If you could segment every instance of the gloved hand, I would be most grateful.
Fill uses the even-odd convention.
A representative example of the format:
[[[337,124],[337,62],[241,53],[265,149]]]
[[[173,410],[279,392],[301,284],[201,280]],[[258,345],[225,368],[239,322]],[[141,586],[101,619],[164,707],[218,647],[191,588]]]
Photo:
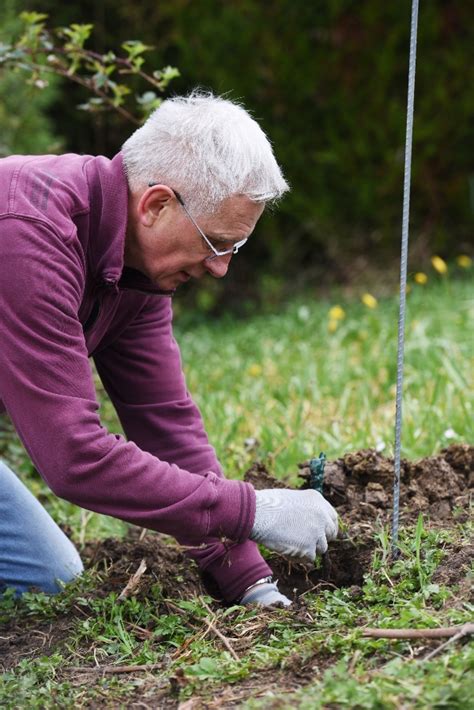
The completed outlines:
[[[328,541],[336,538],[338,530],[337,512],[322,495],[314,490],[265,489],[256,491],[256,511],[254,524],[249,538],[262,544],[268,548],[286,555],[303,558],[313,562],[317,554],[322,554],[327,551]]]
[[[276,584],[270,577],[261,580],[249,587],[241,598],[239,603],[243,605],[257,604],[265,607],[280,604],[286,607],[291,606],[291,601],[284,595],[280,593]]]

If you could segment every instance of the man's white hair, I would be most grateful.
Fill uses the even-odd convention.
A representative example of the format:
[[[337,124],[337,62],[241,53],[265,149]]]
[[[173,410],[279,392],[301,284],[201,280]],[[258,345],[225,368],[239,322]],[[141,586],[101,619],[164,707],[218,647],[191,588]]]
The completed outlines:
[[[136,130],[122,147],[125,168],[130,189],[134,192],[144,190],[151,181],[165,184],[180,193],[189,208],[197,214],[214,213],[224,199],[234,195],[244,195],[256,202],[271,202],[282,196],[289,188],[275,159],[270,142],[258,124],[243,107],[234,102],[196,89],[188,96],[179,96],[166,100],[152,113],[143,126]]]

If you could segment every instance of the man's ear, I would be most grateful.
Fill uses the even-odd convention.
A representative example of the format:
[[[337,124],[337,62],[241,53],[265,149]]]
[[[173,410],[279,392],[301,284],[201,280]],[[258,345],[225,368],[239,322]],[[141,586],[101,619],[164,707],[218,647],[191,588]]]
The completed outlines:
[[[141,224],[146,227],[152,227],[158,217],[163,209],[176,199],[174,193],[167,185],[157,184],[147,188],[140,198],[137,207],[137,217]]]

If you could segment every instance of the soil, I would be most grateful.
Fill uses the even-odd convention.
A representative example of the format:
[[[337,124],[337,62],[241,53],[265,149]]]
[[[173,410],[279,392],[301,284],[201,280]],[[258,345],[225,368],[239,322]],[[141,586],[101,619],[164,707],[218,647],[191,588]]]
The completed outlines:
[[[323,494],[336,508],[346,528],[342,537],[330,545],[330,549],[318,566],[299,564],[277,555],[270,555],[270,563],[283,591],[294,598],[320,586],[357,587],[362,583],[364,574],[370,566],[374,529],[390,522],[392,511],[393,461],[370,449],[347,454],[341,458],[326,464],[323,488]],[[89,566],[96,566],[106,572],[100,594],[122,590],[144,559],[147,567],[134,592],[134,597],[146,597],[153,585],[159,584],[165,597],[183,598],[209,591],[208,583],[200,578],[197,568],[171,540],[156,534],[132,528],[126,540],[110,539],[89,545],[85,555]],[[470,493],[474,484],[474,446],[458,444],[444,449],[439,455],[412,462],[402,460],[401,468],[400,521],[402,525],[416,521],[420,510],[431,524],[442,525],[452,520],[453,511],[457,512],[458,520],[466,516]],[[255,488],[286,487],[285,483],[275,478],[262,463],[255,463],[244,476]],[[301,488],[308,488],[309,471],[308,462],[300,464]]]
[[[282,591],[296,601],[295,614],[305,615],[304,597],[308,592],[326,588],[349,587],[353,596],[358,596],[365,572],[369,570],[374,544],[374,530],[390,523],[392,510],[393,461],[370,449],[351,453],[326,464],[323,488],[324,495],[336,508],[344,524],[344,532],[339,539],[330,544],[329,550],[318,566],[299,564],[277,555],[271,555],[269,561]],[[149,596],[153,587],[159,584],[165,601],[160,602],[162,613],[173,613],[172,600],[209,592],[209,587],[200,577],[197,567],[171,539],[153,532],[132,528],[125,540],[109,539],[88,544],[83,552],[85,565],[96,569],[100,583],[92,596],[102,597],[113,591],[118,594],[126,588],[144,560],[147,568],[135,579],[131,594],[139,599]],[[474,446],[455,443],[436,455],[413,462],[403,460],[401,466],[400,525],[414,522],[422,511],[426,524],[442,527],[453,527],[453,517],[459,521],[467,519],[470,499],[474,485]],[[84,609],[76,606],[64,617],[55,617],[53,622],[30,622],[11,620],[0,627],[0,671],[15,667],[20,660],[50,654],[64,645],[76,615],[85,615]],[[474,546],[454,547],[436,571],[434,582],[459,586],[459,593],[465,602],[467,593],[466,571],[474,551]],[[244,476],[257,489],[289,486],[276,478],[260,463],[256,463]],[[304,684],[304,669],[287,667],[285,676],[288,687]],[[168,684],[156,697],[156,707],[176,707]],[[308,461],[300,465],[301,488],[307,488],[309,484]],[[249,686],[247,696],[243,683],[237,692],[244,692],[242,698],[253,694]],[[278,688],[278,679],[275,671],[270,684]],[[229,616],[229,635],[232,636],[232,618]],[[146,689],[146,684],[140,686],[140,694]],[[157,689],[156,682],[150,698]],[[230,697],[236,691],[229,689]],[[133,701],[126,707],[135,707]],[[179,677],[173,681],[179,685]]]
[[[318,567],[292,562],[278,556],[272,556],[270,563],[282,591],[295,598],[309,591],[326,586],[354,587],[354,593],[362,582],[364,573],[369,569],[374,542],[373,531],[390,523],[392,514],[394,461],[371,449],[346,454],[337,460],[326,462],[323,486],[323,494],[337,510],[345,528],[344,534],[329,546],[329,550]],[[401,460],[400,525],[415,522],[421,511],[427,524],[443,527],[452,520],[454,513],[458,521],[467,519],[470,497],[474,488],[474,447],[467,444],[453,444],[436,455],[413,462]],[[256,463],[246,474],[245,478],[257,489],[287,487],[285,483],[274,478],[262,464]],[[301,488],[309,488],[309,461],[300,464]],[[457,570],[459,578],[465,575],[461,565]]]
[[[330,549],[317,566],[296,563],[276,554],[270,555],[269,561],[282,591],[295,600],[309,591],[323,587],[359,587],[362,583],[364,573],[369,569],[374,542],[373,531],[391,522],[392,511],[393,460],[385,457],[373,450],[369,449],[348,454],[326,464],[322,494],[336,507],[345,528],[343,535],[330,545]],[[206,581],[201,579],[196,566],[187,559],[182,550],[165,537],[148,532],[142,540],[136,537],[145,534],[135,527],[127,540],[110,539],[90,545],[86,553],[89,565],[103,566],[107,571],[100,594],[122,590],[144,558],[147,568],[133,594],[139,598],[147,596],[152,585],[159,584],[165,597],[187,597],[205,592],[215,592]],[[438,455],[413,462],[401,460],[400,525],[415,522],[420,512],[431,525],[443,525],[451,521],[455,510],[458,520],[466,518],[470,494],[474,486],[474,447],[466,444],[456,444],[445,449]],[[255,488],[286,487],[285,483],[275,478],[262,463],[255,463],[244,476]],[[309,487],[309,463],[305,462],[300,465],[301,488]]]
[[[146,562],[146,571],[141,575],[133,594],[138,599],[148,597],[153,585],[159,585],[164,598],[183,599],[206,593],[196,565],[186,557],[183,551],[172,539],[150,531],[144,531],[135,527],[130,529],[128,537],[122,540],[111,538],[88,545],[85,556],[87,567],[96,567],[105,572],[100,594],[104,596],[113,591],[120,593],[124,590],[131,577],[137,570],[142,560]]]

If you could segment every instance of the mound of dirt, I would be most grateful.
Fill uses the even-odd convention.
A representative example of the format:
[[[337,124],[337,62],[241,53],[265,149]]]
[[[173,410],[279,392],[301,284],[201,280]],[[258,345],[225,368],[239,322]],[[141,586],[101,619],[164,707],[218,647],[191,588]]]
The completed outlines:
[[[401,460],[400,514],[403,522],[412,521],[421,512],[427,515],[433,524],[451,518],[454,508],[466,508],[474,482],[474,447],[467,444],[453,444],[436,455],[413,462]],[[371,449],[348,454],[326,465],[323,493],[334,506],[353,534],[357,533],[361,523],[380,519],[385,522],[389,517],[392,508],[394,467],[393,459],[385,457]],[[303,482],[303,487],[308,487],[309,475],[308,462],[301,465]]]
[[[474,447],[464,444],[456,444],[445,449],[438,455],[429,457],[413,462],[401,460],[400,508],[402,520],[410,520],[421,512],[426,513],[432,522],[441,521],[451,516],[453,508],[466,507],[474,476]],[[346,522],[353,523],[360,519],[373,519],[392,506],[394,466],[393,459],[385,457],[371,449],[348,454],[328,465],[324,485],[324,494],[337,509],[341,516],[345,516]],[[302,464],[302,475],[307,484],[310,471]]]
[[[454,509],[466,507],[474,486],[474,446],[466,444],[453,444],[436,455],[413,462],[402,459],[401,464],[400,508],[402,521],[410,521],[421,512],[427,514],[432,522],[443,521],[450,518]],[[385,457],[371,448],[346,454],[341,458],[326,463],[323,487],[323,494],[337,510],[352,533],[357,533],[360,521],[364,530],[367,522],[379,518],[386,521],[388,512],[392,509],[394,468],[393,459]],[[262,463],[255,463],[243,477],[257,489],[289,487],[285,483],[274,478]],[[310,471],[308,461],[299,465],[302,482],[301,489],[309,488]]]

